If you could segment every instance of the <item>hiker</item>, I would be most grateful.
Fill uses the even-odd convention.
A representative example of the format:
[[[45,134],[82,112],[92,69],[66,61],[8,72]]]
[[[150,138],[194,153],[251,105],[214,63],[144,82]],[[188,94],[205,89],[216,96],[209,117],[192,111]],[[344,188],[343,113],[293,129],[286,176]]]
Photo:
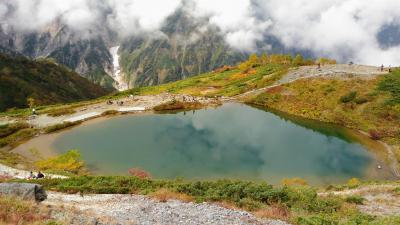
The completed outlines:
[[[28,179],[35,179],[36,177],[31,170],[30,173],[28,177]]]
[[[36,115],[36,109],[34,107],[32,110],[32,115]]]
[[[317,65],[318,67],[316,68],[320,69],[321,68],[321,64],[320,61]]]
[[[390,64],[388,71],[390,74],[392,71],[391,65]]]
[[[44,178],[44,174],[43,174],[39,171],[36,177],[38,179]]]
[[[384,65],[382,63],[381,68],[381,72],[385,71],[384,70]]]

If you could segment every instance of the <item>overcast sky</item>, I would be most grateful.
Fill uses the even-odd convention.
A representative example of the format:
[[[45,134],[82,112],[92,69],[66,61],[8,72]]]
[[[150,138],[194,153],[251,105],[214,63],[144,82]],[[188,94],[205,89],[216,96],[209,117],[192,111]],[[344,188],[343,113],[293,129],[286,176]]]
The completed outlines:
[[[2,24],[8,24],[21,31],[29,31],[41,29],[56,20],[60,21],[81,32],[94,25],[107,26],[118,33],[121,37],[146,33],[159,32],[160,27],[166,18],[179,8],[183,8],[195,18],[209,18],[211,23],[219,27],[226,40],[232,47],[249,52],[256,51],[256,41],[262,41],[266,35],[273,35],[288,48],[309,50],[318,55],[330,56],[342,60],[351,59],[358,63],[376,65],[382,63],[396,65],[400,65],[400,46],[397,45],[400,41],[394,41],[392,45],[382,47],[377,39],[383,28],[390,27],[384,31],[399,34],[400,20],[400,0],[395,0],[0,0],[0,20]]]

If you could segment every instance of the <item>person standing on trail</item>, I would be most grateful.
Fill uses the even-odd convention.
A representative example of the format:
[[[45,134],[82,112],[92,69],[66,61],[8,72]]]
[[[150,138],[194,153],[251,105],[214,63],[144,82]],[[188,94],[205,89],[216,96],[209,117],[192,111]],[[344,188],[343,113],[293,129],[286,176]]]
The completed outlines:
[[[28,179],[35,179],[36,177],[31,170],[30,173],[28,177]]]
[[[45,177],[44,174],[41,173],[41,171],[39,171],[36,177],[38,179],[40,179]]]
[[[385,71],[384,70],[384,65],[382,63],[381,68],[381,72]]]
[[[389,67],[388,72],[391,73],[392,71],[391,65],[389,65]]]

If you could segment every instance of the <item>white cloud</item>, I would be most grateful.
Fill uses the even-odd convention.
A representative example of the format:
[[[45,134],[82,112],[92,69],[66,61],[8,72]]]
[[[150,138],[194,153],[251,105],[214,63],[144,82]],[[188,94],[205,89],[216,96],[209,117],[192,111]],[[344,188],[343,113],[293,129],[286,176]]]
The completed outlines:
[[[113,14],[109,16],[110,23],[114,29],[115,27],[122,35],[126,35],[137,34],[143,32],[154,31],[158,30],[165,19],[174,12],[181,3],[181,0],[170,0],[166,1],[156,0],[110,0],[109,2],[113,10]]]
[[[160,28],[167,17],[180,7],[185,7],[186,11],[191,13],[194,18],[208,18],[210,24],[217,26],[225,37],[226,41],[234,48],[248,52],[256,51],[256,42],[262,41],[266,35],[271,35],[277,38],[285,47],[303,50],[308,50],[319,56],[333,57],[343,61],[352,60],[358,63],[375,64],[382,63],[396,65],[400,64],[399,47],[396,46],[382,50],[376,37],[383,25],[392,24],[400,24],[400,1],[396,0],[88,0],[0,0],[0,23],[12,25],[16,29],[22,31],[30,31],[40,29],[57,20],[80,32],[85,31],[89,28],[106,26],[115,31],[121,36],[138,35],[145,33],[153,33],[155,37],[163,37]]]
[[[396,48],[384,50],[379,48],[379,44],[376,37],[382,26],[394,21],[399,15],[400,1],[394,0],[300,0],[294,1],[290,0],[256,0],[273,22],[273,28],[269,31],[284,43],[285,47],[299,48],[311,50],[318,55],[325,55],[337,58],[340,60],[356,60],[360,63],[375,64],[385,63],[388,64],[400,64],[400,57],[396,57],[393,53]]]
[[[219,27],[222,33],[226,35],[226,39],[232,47],[240,50],[251,51],[256,51],[254,42],[262,40],[264,31],[271,25],[271,21],[261,21],[256,18],[254,14],[251,1],[247,0],[238,0],[234,1],[226,0],[193,0],[192,9],[192,14],[196,17],[209,17],[210,23]]]

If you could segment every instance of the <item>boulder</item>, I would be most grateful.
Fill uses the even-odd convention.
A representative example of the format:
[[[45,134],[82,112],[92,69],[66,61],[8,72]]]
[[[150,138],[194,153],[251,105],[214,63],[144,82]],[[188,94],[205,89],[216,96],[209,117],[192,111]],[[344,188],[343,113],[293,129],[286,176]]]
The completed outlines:
[[[23,200],[27,200],[38,201],[38,202],[43,201],[47,198],[47,195],[44,189],[41,185],[29,183],[0,183],[0,195],[10,196],[22,198]]]

